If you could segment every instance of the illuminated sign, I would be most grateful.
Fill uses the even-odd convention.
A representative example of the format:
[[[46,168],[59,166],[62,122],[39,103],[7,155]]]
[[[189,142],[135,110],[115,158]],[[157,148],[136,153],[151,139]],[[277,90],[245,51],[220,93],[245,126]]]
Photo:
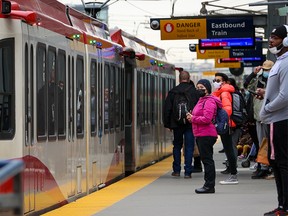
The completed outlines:
[[[199,49],[221,49],[240,48],[254,48],[255,44],[255,39],[253,38],[220,38],[216,39],[200,39],[199,42]]]
[[[180,19],[176,20],[160,20],[161,40],[168,40],[189,39],[193,39],[206,38],[207,35],[206,30],[206,19],[195,19],[185,20]]]

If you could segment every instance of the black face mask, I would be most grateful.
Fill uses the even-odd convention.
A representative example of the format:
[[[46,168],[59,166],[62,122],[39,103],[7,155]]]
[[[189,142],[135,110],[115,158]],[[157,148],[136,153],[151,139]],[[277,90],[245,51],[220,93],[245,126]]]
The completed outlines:
[[[204,97],[206,94],[205,89],[197,89],[198,93],[200,97]]]

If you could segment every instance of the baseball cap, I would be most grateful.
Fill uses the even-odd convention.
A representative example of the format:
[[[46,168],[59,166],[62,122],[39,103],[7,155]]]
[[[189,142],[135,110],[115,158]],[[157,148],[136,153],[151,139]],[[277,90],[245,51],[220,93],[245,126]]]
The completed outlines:
[[[267,60],[263,62],[262,68],[266,70],[270,70],[274,64],[274,62],[270,60]]]

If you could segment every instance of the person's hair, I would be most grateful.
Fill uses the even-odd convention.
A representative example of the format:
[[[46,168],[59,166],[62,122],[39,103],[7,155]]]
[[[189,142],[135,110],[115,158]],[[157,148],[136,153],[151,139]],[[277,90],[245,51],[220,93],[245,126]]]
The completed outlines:
[[[185,71],[183,71],[179,73],[179,80],[180,82],[184,81],[188,81],[187,82],[190,80],[190,76],[189,72]]]
[[[224,73],[222,73],[218,72],[220,73],[215,73],[215,78],[217,76],[221,76],[223,80],[223,81],[227,82],[228,80],[228,76]]]
[[[234,78],[228,78],[228,81],[230,84],[231,85],[236,89],[234,90],[238,90],[239,92],[239,87],[237,86],[236,81]]]

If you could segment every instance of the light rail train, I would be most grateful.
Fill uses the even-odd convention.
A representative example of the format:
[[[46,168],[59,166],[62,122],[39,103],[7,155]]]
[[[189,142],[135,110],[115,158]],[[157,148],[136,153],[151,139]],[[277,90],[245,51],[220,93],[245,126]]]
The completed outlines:
[[[0,158],[6,160],[22,159],[25,163],[25,169],[23,173],[24,215],[38,215],[98,190],[116,180],[170,155],[172,151],[172,134],[162,126],[162,106],[169,89],[175,85],[175,66],[167,62],[164,50],[148,44],[120,30],[110,33],[107,25],[54,0],[17,0],[13,1],[1,0],[0,27]],[[11,181],[0,186],[0,195],[7,192]]]

